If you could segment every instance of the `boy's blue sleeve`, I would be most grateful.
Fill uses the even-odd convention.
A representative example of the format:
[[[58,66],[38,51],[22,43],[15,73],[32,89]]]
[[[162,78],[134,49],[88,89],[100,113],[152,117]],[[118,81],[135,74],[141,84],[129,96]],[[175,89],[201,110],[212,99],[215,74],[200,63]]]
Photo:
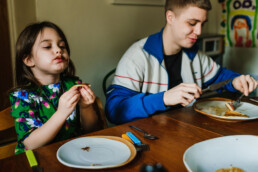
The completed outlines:
[[[220,68],[220,69],[216,75],[216,76],[212,78],[212,79],[205,83],[204,84],[204,88],[205,88],[212,84],[220,82],[225,80],[232,79],[228,84],[223,87],[223,89],[225,89],[232,92],[236,92],[237,90],[233,87],[232,82],[232,80],[236,77],[240,76],[240,74],[232,71],[228,69],[224,68]],[[220,92],[221,90],[222,89],[218,90]]]
[[[157,94],[142,93],[136,92],[121,86],[115,85],[113,85],[108,88],[107,95],[107,99],[105,108],[106,114],[111,123],[118,124],[119,124],[128,122],[136,120],[140,118],[144,118],[149,116],[153,114],[158,111],[163,111],[167,109],[168,108],[164,105],[163,98],[164,92],[156,93]]]

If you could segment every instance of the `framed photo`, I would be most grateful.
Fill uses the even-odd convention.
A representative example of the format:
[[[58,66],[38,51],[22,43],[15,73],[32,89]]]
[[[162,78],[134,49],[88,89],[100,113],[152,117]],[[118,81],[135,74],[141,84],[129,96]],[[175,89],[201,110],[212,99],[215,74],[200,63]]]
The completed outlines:
[[[160,6],[164,6],[165,2],[165,0],[112,0],[112,4],[121,5],[145,5]]]

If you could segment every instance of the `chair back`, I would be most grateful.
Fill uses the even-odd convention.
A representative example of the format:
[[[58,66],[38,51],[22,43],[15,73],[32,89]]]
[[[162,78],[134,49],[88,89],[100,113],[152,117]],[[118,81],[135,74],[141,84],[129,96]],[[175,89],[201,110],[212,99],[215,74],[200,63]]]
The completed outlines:
[[[2,146],[0,146],[0,159],[3,159],[14,155],[15,148],[17,144],[17,142],[13,142],[6,145]]]
[[[95,104],[96,108],[100,121],[99,125],[101,125],[101,129],[104,129],[108,127],[105,113],[103,105],[99,97],[96,97]]]
[[[16,146],[17,137],[16,132],[14,126],[14,119],[11,115],[11,107],[8,107],[0,112],[0,159],[1,159],[14,155],[15,146]]]
[[[0,112],[0,131],[13,127],[14,127],[14,119],[11,115],[11,107],[9,107],[5,109]]]
[[[104,80],[103,78],[102,86],[105,97],[106,95],[107,87],[111,84],[113,77],[114,74],[116,70],[116,68],[113,69],[105,75]]]

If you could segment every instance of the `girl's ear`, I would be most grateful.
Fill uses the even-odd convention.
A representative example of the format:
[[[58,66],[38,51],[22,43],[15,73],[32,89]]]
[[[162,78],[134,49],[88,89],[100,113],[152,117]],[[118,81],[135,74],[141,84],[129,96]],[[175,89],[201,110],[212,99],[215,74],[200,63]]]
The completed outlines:
[[[32,59],[30,56],[28,56],[24,58],[23,61],[26,66],[30,67],[34,67],[35,64],[34,63],[33,57]]]
[[[166,15],[167,24],[172,24],[175,18],[175,13],[173,11],[169,10],[167,10]]]

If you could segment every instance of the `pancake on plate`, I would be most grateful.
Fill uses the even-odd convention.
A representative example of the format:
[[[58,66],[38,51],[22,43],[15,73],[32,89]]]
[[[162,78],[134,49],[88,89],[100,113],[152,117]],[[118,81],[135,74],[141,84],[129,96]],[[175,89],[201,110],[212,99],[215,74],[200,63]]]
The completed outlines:
[[[225,104],[228,109],[229,110],[225,112],[222,116],[229,117],[244,117],[248,118],[249,116],[245,114],[235,111],[235,107],[233,106],[232,102],[228,102]]]
[[[231,111],[234,111],[235,109],[235,108],[232,103],[233,102],[228,102],[225,104],[227,108]]]
[[[235,111],[227,111],[221,116],[230,117],[243,117],[248,118],[249,116],[245,114]]]
[[[245,171],[239,168],[235,167],[232,167],[228,168],[224,168],[216,170],[215,172],[245,172]]]

